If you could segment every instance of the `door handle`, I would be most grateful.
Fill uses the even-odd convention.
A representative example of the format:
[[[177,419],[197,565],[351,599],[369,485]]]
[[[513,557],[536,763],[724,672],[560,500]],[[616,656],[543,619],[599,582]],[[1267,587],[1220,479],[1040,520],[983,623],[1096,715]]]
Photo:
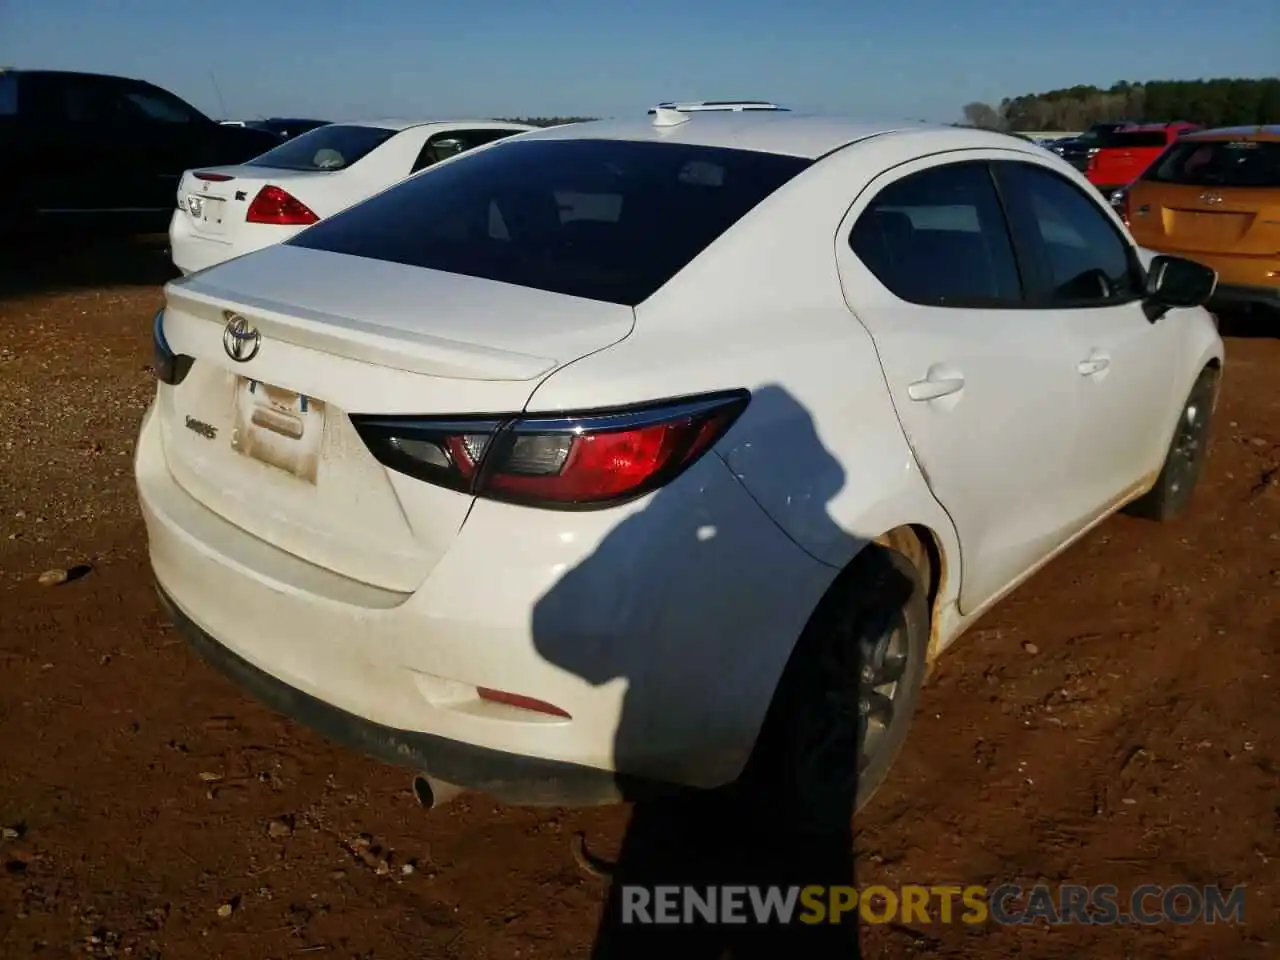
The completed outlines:
[[[962,377],[932,379],[928,378],[912,383],[908,386],[908,396],[914,401],[929,401],[937,399],[959,392],[966,384]]]
[[[1089,359],[1082,361],[1077,365],[1077,369],[1080,374],[1086,376],[1091,376],[1102,372],[1108,368],[1110,364],[1110,359],[1106,357],[1090,357]]]

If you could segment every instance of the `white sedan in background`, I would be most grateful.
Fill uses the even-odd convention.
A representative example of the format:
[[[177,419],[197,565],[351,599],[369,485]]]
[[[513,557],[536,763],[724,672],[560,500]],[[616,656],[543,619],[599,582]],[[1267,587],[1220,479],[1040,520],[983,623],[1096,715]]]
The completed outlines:
[[[445,158],[506,137],[537,128],[522,124],[497,121],[381,121],[327,124],[297,137],[242,165],[187,170],[181,181],[169,231],[172,260],[183,274],[188,274],[288,239],[301,230]]]
[[[696,111],[662,105],[651,118],[572,124],[498,142],[401,183],[279,245],[170,283],[154,328],[158,389],[136,445],[136,475],[153,568],[167,606],[195,648],[263,700],[359,750],[420,771],[420,799],[463,785],[515,803],[591,804],[663,789],[748,784],[810,824],[843,825],[883,781],[905,738],[929,663],[1006,594],[1118,509],[1167,522],[1186,510],[1202,466],[1224,349],[1205,303],[1218,279],[1206,266],[1141,251],[1099,193],[1063,159],[1014,136],[965,128],[869,124],[764,110]]]

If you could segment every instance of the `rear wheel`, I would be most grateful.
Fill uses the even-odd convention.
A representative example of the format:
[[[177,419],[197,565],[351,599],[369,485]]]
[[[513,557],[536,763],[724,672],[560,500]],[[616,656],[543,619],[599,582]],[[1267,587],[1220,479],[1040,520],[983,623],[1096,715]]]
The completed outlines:
[[[864,549],[828,592],[802,635],[780,682],[744,782],[753,797],[804,830],[848,831],[852,816],[863,808],[885,779],[906,738],[925,675],[929,635],[928,573],[898,550],[874,544]],[[928,564],[922,549],[917,558]]]
[[[1214,367],[1206,367],[1199,375],[1183,406],[1163,467],[1152,489],[1125,509],[1133,516],[1165,522],[1176,519],[1185,512],[1199,479],[1207,451],[1211,417],[1216,398],[1219,373]]]

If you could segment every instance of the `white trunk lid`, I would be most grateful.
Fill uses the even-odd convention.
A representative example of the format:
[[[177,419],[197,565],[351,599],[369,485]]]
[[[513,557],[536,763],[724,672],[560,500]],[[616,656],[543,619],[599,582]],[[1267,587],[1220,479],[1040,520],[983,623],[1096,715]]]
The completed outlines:
[[[634,316],[630,308],[424,269],[287,246],[274,246],[169,284],[163,331],[172,350],[196,359],[183,383],[160,389],[159,404],[167,461],[176,480],[199,502],[249,533],[318,565],[384,589],[411,591],[421,583],[458,533],[473,498],[385,469],[367,450],[347,418],[348,413],[446,415],[520,412],[539,382],[557,367],[617,342],[630,332]],[[223,343],[229,315],[240,315],[262,333],[258,353],[244,363],[232,359]]]
[[[285,190],[302,202],[312,204],[307,198],[308,187],[334,174],[327,171],[293,171],[257,166],[240,165],[200,168],[185,172],[179,184],[178,204],[196,234],[207,239],[228,243],[233,241],[240,227],[245,223],[248,210],[256,195],[264,186],[275,185]],[[326,214],[316,210],[321,218]]]

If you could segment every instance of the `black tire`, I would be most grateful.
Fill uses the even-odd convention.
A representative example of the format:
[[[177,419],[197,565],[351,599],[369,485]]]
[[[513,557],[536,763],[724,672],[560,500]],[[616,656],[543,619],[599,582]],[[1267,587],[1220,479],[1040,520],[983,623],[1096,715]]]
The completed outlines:
[[[1162,468],[1153,487],[1144,495],[1127,506],[1125,512],[1132,516],[1162,522],[1169,522],[1181,516],[1188,507],[1202,471],[1207,452],[1212,415],[1217,397],[1219,370],[1207,366],[1199,374],[1183,406]]]
[[[900,551],[872,543],[860,553],[829,590],[798,641],[777,688],[755,750],[739,786],[750,792],[751,801],[806,832],[848,832],[853,816],[862,810],[884,781],[907,736],[925,676],[930,627],[928,594],[929,574]],[[920,548],[918,557],[927,567],[928,555]],[[890,676],[898,678],[892,684],[873,680]],[[885,723],[883,713],[871,706],[891,711]]]

